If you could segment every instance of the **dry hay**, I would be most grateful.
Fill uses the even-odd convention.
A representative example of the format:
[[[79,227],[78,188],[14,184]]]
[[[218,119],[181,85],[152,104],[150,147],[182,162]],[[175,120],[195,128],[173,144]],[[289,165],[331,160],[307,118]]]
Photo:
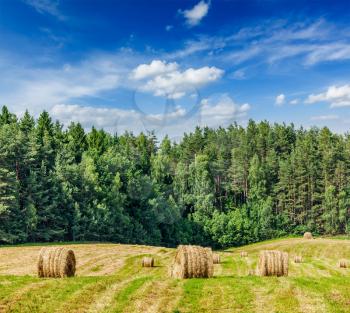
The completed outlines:
[[[303,236],[304,239],[313,239],[312,233],[310,232],[305,232]]]
[[[179,245],[177,249],[173,265],[171,271],[171,276],[175,278],[181,278],[179,279],[190,278],[205,278],[212,277],[214,272],[213,263],[213,254],[211,248],[204,248],[199,246],[185,245]]]
[[[348,267],[347,264],[348,266],[347,261],[343,260],[340,260],[338,264],[340,268],[347,268]]]
[[[39,277],[51,277],[56,278],[71,277],[75,275],[76,265],[76,261],[74,252],[72,250],[61,247],[45,247],[40,250],[37,266],[38,274]]]
[[[208,277],[212,277],[214,273],[214,268],[213,263],[214,265],[213,259],[213,255],[212,248],[209,247],[205,247],[205,253],[204,257],[208,259],[208,263],[207,261],[208,267]]]
[[[300,256],[296,255],[295,257],[294,255],[294,263],[302,263],[303,259],[302,261],[302,256]]]
[[[258,265],[258,272],[260,276],[288,276],[288,253],[275,250],[265,250],[260,252],[260,255]]]
[[[220,264],[220,255],[216,253],[213,253],[213,264]]]
[[[155,265],[157,266],[158,258],[154,255],[158,254],[167,259],[172,252],[169,248],[166,256],[158,252],[160,247],[145,246],[141,245],[135,246],[120,244],[102,243],[86,244],[78,243],[80,244],[58,245],[58,246],[73,250],[77,261],[75,276],[100,276],[113,275],[122,268],[130,257],[138,258],[138,264],[141,268],[141,260],[143,256],[151,256],[155,258]],[[16,247],[1,247],[0,268],[0,275],[10,275],[23,276],[25,275],[38,276],[38,272],[37,263],[39,254],[42,246],[33,245],[35,246],[24,246],[20,248]]]
[[[150,257],[143,257],[142,262],[142,267],[154,267],[154,258]]]
[[[240,254],[241,257],[247,257],[248,255],[248,253],[246,251],[242,251]]]

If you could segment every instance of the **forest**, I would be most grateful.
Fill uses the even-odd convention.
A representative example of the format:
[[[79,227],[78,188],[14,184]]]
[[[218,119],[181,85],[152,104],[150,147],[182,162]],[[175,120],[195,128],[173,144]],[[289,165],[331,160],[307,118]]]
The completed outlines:
[[[66,128],[44,111],[37,120],[27,112],[20,119],[3,106],[0,115],[0,244],[11,244],[31,242],[88,241],[103,241],[171,246],[189,243],[222,247],[235,246],[277,237],[302,233],[307,230],[320,235],[346,234],[350,232],[350,134],[334,134],[327,128],[296,129],[294,125],[272,124],[266,121],[256,122],[250,120],[245,128],[235,123],[226,128],[197,128],[192,133],[184,134],[180,142],[171,142],[167,136],[159,141],[152,132],[135,135],[129,132],[122,134],[111,134],[95,128],[87,133],[80,123],[72,123]]]

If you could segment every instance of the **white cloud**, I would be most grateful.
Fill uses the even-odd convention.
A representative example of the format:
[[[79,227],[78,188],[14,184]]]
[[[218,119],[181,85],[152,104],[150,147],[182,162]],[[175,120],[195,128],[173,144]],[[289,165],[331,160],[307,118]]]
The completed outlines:
[[[152,93],[156,96],[163,96],[174,99],[179,99],[189,92],[193,92],[194,90],[219,79],[224,74],[223,70],[213,67],[206,66],[197,69],[189,68],[183,71],[178,70],[178,63],[168,63],[154,59],[150,64],[142,64],[133,70],[133,78],[136,80],[140,80],[143,78],[150,78],[144,81],[141,86],[141,90]]]
[[[181,12],[184,16],[186,19],[186,23],[191,27],[198,25],[200,22],[208,13],[210,5],[210,2],[206,2],[202,0],[191,9],[182,11]]]
[[[308,65],[313,65],[321,62],[343,60],[350,59],[350,44],[346,43],[330,43],[332,44],[314,46],[310,53],[307,55],[305,63]]]
[[[227,95],[223,95],[217,99],[203,99],[201,102],[201,110],[202,124],[208,126],[214,127],[219,125],[222,126],[226,126],[234,121],[245,117],[250,109],[250,105],[247,103],[240,105],[234,102],[232,98]]]
[[[135,132],[141,131],[142,126],[139,120],[139,113],[133,110],[124,110],[113,108],[103,108],[88,106],[77,105],[61,104],[53,106],[50,112],[55,119],[57,119],[66,126],[68,126],[70,122],[80,122],[84,128],[89,129],[93,126],[99,128],[103,128],[111,133],[119,131],[132,130],[137,131]],[[127,128],[128,123],[133,126],[133,129]]]
[[[278,106],[282,106],[285,102],[285,95],[283,94],[281,94],[277,96],[275,100],[275,104]]]
[[[330,86],[327,91],[322,93],[309,95],[305,102],[310,104],[320,102],[326,102],[330,103],[330,107],[332,108],[350,106],[350,85],[345,85],[341,86]]]
[[[127,55],[120,53],[113,55],[93,55],[79,63],[73,64],[63,64],[56,67],[40,68],[36,68],[26,64],[20,64],[21,60],[15,60],[7,59],[6,64],[1,68],[4,75],[6,74],[6,80],[2,80],[0,86],[0,91],[3,103],[7,104],[16,114],[22,114],[27,108],[32,114],[36,115],[44,109],[48,110],[53,106],[62,103],[75,103],[77,99],[81,100],[89,97],[100,97],[106,92],[128,85],[128,81],[120,78],[127,76],[130,70],[120,65],[120,63],[128,64]]]
[[[339,116],[337,115],[319,115],[317,116],[312,116],[310,119],[313,121],[326,121],[335,120],[339,119]]]
[[[170,59],[184,58],[189,56],[203,52],[207,53],[212,52],[220,51],[227,46],[227,42],[226,38],[218,37],[213,37],[205,36],[201,35],[199,40],[190,40],[186,41],[183,48],[174,51],[167,54],[166,55],[167,58]]]
[[[169,126],[171,127],[175,121],[177,122],[183,118],[187,113],[185,109],[179,106],[173,110],[164,114],[144,114],[138,111],[125,109],[87,106],[81,105],[63,104],[59,104],[51,107],[50,114],[56,119],[57,119],[67,127],[72,122],[80,122],[85,129],[89,130],[93,126],[103,129],[111,133],[122,133],[126,131],[131,131],[135,133],[144,132],[148,130],[155,130],[157,135],[165,135]],[[181,123],[177,129],[178,135],[182,134]]]
[[[59,19],[63,19],[65,18],[63,14],[59,11],[58,7],[59,5],[59,1],[57,0],[22,0],[28,5],[33,7],[38,13],[43,14],[49,14]]]
[[[295,105],[299,103],[301,101],[298,99],[292,99],[289,103],[293,105]]]
[[[238,33],[226,38],[227,45],[236,47],[239,42],[238,48],[227,56],[238,64],[257,57],[261,58],[269,63],[273,63],[294,57],[300,57],[304,65],[310,66],[321,62],[342,60],[350,58],[349,52],[350,48],[350,43],[345,41],[344,38],[348,38],[348,30],[338,29],[333,25],[326,22],[323,18],[310,23],[301,22],[288,25],[286,21],[280,21],[272,23],[269,22],[257,27],[243,28]]]
[[[178,64],[174,62],[175,63],[167,63],[164,61],[158,60],[154,60],[149,64],[142,64],[136,67],[132,72],[132,78],[138,80],[163,74],[170,73],[176,71],[178,68]]]
[[[239,49],[232,52],[227,55],[226,54],[226,59],[236,64],[240,64],[260,55],[263,52],[263,48],[259,46],[252,46],[242,50]]]
[[[247,115],[250,109],[250,105],[246,103],[241,105],[236,103],[227,95],[225,94],[218,97],[213,97],[202,100],[200,105],[187,110],[183,107],[179,106],[163,114],[144,114],[134,110],[100,107],[66,104],[59,104],[52,107],[49,113],[56,119],[57,119],[66,126],[71,122],[80,122],[85,129],[89,130],[93,126],[98,128],[102,128],[111,133],[129,131],[136,133],[153,129],[160,138],[167,134],[172,138],[180,138],[184,132],[189,132],[194,130],[196,126],[207,126],[212,127],[227,126],[235,121],[242,121]]]
[[[152,120],[153,119],[160,121],[166,120],[179,118],[185,116],[186,114],[186,110],[180,106],[177,106],[174,110],[165,114],[154,114],[144,115],[144,117],[145,117]]]
[[[201,126],[208,125],[214,127],[226,125],[234,120],[242,118],[249,109],[249,105],[240,105],[228,100],[210,98],[206,104],[199,105],[195,98],[191,98],[191,95],[199,96],[195,89],[208,83],[216,81],[224,72],[214,67],[190,68],[182,70],[177,63],[155,62],[149,62],[150,67],[140,67],[136,66],[144,56],[138,56],[128,51],[111,54],[95,54],[78,63],[62,64],[56,67],[46,68],[36,68],[29,64],[21,63],[21,60],[8,58],[2,59],[0,54],[0,67],[5,78],[0,83],[0,91],[2,102],[8,106],[10,110],[20,115],[27,109],[36,117],[45,109],[51,113],[54,119],[58,119],[67,127],[71,121],[80,122],[86,129],[90,129],[93,125],[112,133],[116,132],[120,133],[126,130],[137,133],[153,129],[160,138],[168,133],[171,138],[180,138],[184,132],[192,131],[197,125]],[[128,109],[132,103],[122,103],[128,108],[124,109],[115,107],[121,103],[116,100],[114,91],[124,89],[132,90],[137,87],[146,89],[153,94],[166,94],[176,98],[185,93],[188,100],[194,105],[190,109],[188,101],[181,101],[187,106],[175,106],[172,100],[163,113],[155,112],[144,114],[136,109]],[[137,73],[136,77],[144,77],[144,79],[128,79]],[[137,101],[143,101],[142,95]],[[132,70],[139,68],[136,72]]]
[[[169,57],[180,58],[184,58],[193,55],[210,56],[212,61],[216,56],[220,62],[239,64],[258,59],[258,64],[267,63],[272,64],[293,58],[297,58],[300,60],[293,64],[301,64],[305,66],[312,66],[324,62],[332,62],[350,59],[350,50],[349,29],[341,28],[322,19],[316,21],[291,23],[282,20],[274,21],[269,20],[259,26],[247,27],[243,28],[232,34],[225,36],[198,36],[198,39],[185,42],[184,47],[168,55]]]

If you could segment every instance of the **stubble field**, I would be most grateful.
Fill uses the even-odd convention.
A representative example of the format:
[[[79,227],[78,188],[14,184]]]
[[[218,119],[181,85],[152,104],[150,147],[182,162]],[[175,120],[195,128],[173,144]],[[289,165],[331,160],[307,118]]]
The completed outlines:
[[[174,249],[147,246],[108,244],[79,244],[66,246],[74,250],[77,260],[76,278],[54,279],[50,278],[40,279],[36,277],[36,262],[41,246],[0,247],[0,312],[40,312],[44,313],[57,312],[87,312],[178,313],[240,312],[245,313],[254,312],[279,313],[298,312],[316,313],[329,312],[350,312],[350,269],[338,268],[339,259],[350,259],[350,241],[337,239],[320,239],[306,240],[294,238],[271,241],[219,252],[221,257],[221,264],[215,266],[214,278],[208,279],[177,280],[169,277],[169,269],[175,253]],[[288,252],[290,256],[288,277],[266,277],[248,276],[249,270],[255,269],[259,253],[263,249],[277,249]],[[141,258],[149,255],[154,256],[157,265],[153,268],[141,268]],[[293,262],[293,255],[303,255],[303,263],[297,264]],[[248,251],[248,257],[240,258],[240,251]]]

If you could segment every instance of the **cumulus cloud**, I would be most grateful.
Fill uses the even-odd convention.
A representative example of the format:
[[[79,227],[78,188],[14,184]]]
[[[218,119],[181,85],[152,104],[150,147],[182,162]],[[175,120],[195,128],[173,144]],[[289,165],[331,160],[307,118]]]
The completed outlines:
[[[189,10],[179,11],[182,13],[186,20],[187,25],[191,27],[198,25],[201,21],[208,13],[210,5],[210,2],[206,2],[202,0],[191,9]]]
[[[178,68],[178,64],[174,62],[175,63],[167,63],[163,61],[159,60],[154,60],[149,64],[142,64],[136,67],[132,72],[132,78],[137,80],[159,75],[173,72],[177,70]]]
[[[235,121],[243,120],[247,115],[250,109],[249,103],[242,104],[238,104],[230,97],[224,94],[217,97],[206,98],[201,101],[200,105],[190,109],[178,106],[162,114],[144,114],[136,110],[132,110],[113,108],[88,106],[72,104],[57,104],[51,108],[50,114],[66,126],[71,122],[80,122],[83,126],[87,130],[94,126],[98,128],[102,128],[111,133],[122,133],[125,131],[131,131],[135,133],[154,130],[156,134],[161,137],[167,134],[172,138],[180,138],[184,132],[189,132],[194,130],[196,126],[208,126],[212,127],[227,126]]]
[[[285,102],[285,95],[283,94],[281,94],[277,96],[275,100],[275,104],[278,106],[282,106]]]
[[[232,98],[227,95],[223,95],[217,99],[203,99],[201,102],[201,109],[202,123],[207,126],[225,126],[233,122],[233,121],[241,119],[246,116],[251,107],[247,102],[241,105],[236,103]]]
[[[55,67],[38,68],[20,62],[20,60],[0,57],[0,67],[5,78],[0,85],[0,92],[2,99],[2,103],[7,105],[15,114],[22,115],[27,108],[35,117],[43,110],[50,110],[54,107],[55,117],[67,119],[58,109],[63,108],[56,105],[81,105],[84,109],[88,103],[89,112],[85,116],[92,118],[106,113],[106,124],[97,119],[96,125],[110,128],[109,117],[114,116],[125,116],[119,111],[98,110],[92,114],[94,106],[105,106],[118,105],[115,96],[116,89],[122,92],[136,89],[140,91],[150,93],[156,96],[164,96],[175,99],[194,94],[197,95],[197,89],[207,84],[217,80],[222,76],[223,71],[214,67],[189,68],[182,71],[177,63],[168,63],[164,61],[155,60],[149,63],[136,66],[144,56],[134,55],[134,53],[121,51],[113,54],[95,54],[77,63],[65,64]],[[164,124],[164,115],[155,114],[144,117],[150,128],[159,122]],[[172,108],[168,114],[166,123],[173,116],[180,117],[186,113],[183,108],[178,109]],[[72,111],[67,115],[71,118],[81,107],[66,107]],[[77,113],[78,120],[82,117]],[[122,103],[127,106],[132,103]],[[134,122],[130,122],[131,127]]]
[[[126,131],[131,131],[136,133],[154,130],[157,135],[166,134],[167,128],[184,117],[187,112],[183,107],[179,106],[163,114],[146,114],[136,111],[138,110],[88,106],[72,104],[58,104],[51,108],[50,113],[54,118],[59,120],[63,125],[67,126],[72,122],[80,122],[85,129],[89,130],[93,126],[103,129],[111,133],[122,133]],[[177,131],[180,131],[180,126]]]
[[[141,131],[140,121],[138,124],[139,117],[139,113],[133,110],[125,110],[114,108],[104,108],[80,105],[58,104],[51,108],[50,112],[55,119],[57,119],[66,126],[71,122],[80,122],[87,130],[94,126],[98,128],[103,128],[107,131],[114,132],[126,130],[127,123],[131,123],[128,125],[133,125],[135,131]]]
[[[217,80],[223,75],[224,71],[218,68],[205,66],[197,69],[189,68],[183,71],[179,70],[179,67],[177,63],[168,63],[154,59],[150,64],[142,64],[133,70],[133,76],[134,80],[141,80],[144,78],[150,78],[143,81],[141,85],[141,90],[152,93],[156,96],[163,96],[174,99],[178,99],[198,88]]]
[[[22,115],[27,108],[36,118],[43,109],[49,111],[54,119],[58,119],[67,127],[71,121],[80,122],[88,130],[94,125],[112,133],[116,132],[120,133],[126,130],[137,133],[153,129],[160,138],[168,133],[171,138],[180,138],[184,132],[192,131],[196,125],[202,126],[207,125],[212,127],[225,126],[236,120],[244,119],[250,108],[249,104],[237,104],[229,96],[210,97],[201,103],[198,98],[197,88],[216,81],[223,75],[223,71],[215,67],[186,68],[182,69],[179,64],[156,60],[143,64],[144,56],[124,51],[111,54],[93,54],[80,62],[63,64],[46,68],[36,67],[32,64],[22,63],[22,59],[4,58],[0,55],[0,67],[5,78],[0,85],[0,93],[2,97],[2,103],[6,104],[15,114]],[[182,106],[176,105],[175,101],[166,101],[170,105],[162,114],[157,111],[151,113],[144,113],[136,109],[128,109],[132,104],[123,102],[124,108],[116,108],[120,103],[115,96],[116,92],[128,92],[135,88],[150,93],[156,96],[161,95],[174,98],[184,97],[179,102]],[[145,95],[141,95],[138,101],[142,101]],[[191,100],[194,105],[189,108]],[[145,99],[150,99],[148,94]]]
[[[320,102],[325,102],[330,103],[330,107],[332,108],[350,106],[350,85],[346,84],[347,85],[339,86],[330,86],[325,92],[317,94],[313,94],[309,95],[305,102],[310,104]]]

